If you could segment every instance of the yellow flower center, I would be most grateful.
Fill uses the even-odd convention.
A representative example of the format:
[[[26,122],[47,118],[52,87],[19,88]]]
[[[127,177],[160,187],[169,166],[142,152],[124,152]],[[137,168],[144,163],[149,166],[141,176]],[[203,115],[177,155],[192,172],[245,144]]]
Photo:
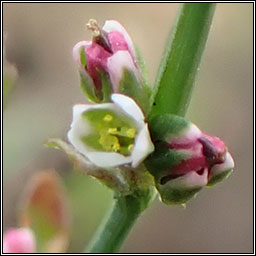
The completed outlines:
[[[114,127],[106,128],[107,125],[103,125],[103,126],[100,132],[99,144],[103,147],[104,150],[109,151],[115,152],[119,152],[125,155],[127,155],[131,153],[133,149],[134,145],[133,142],[136,135],[136,129],[128,126],[121,126],[123,127],[118,126]],[[108,114],[106,114],[103,119],[104,123],[108,123],[115,119],[112,115]]]
[[[83,114],[86,119],[91,123],[93,128],[91,133],[86,136],[83,136],[82,139],[85,144],[100,151],[105,150],[103,151],[110,152],[115,152],[120,153],[126,156],[130,155],[133,150],[134,146],[134,141],[137,134],[136,128],[132,127],[133,123],[131,119],[126,117],[120,116],[113,112],[108,110],[98,109],[94,109]]]

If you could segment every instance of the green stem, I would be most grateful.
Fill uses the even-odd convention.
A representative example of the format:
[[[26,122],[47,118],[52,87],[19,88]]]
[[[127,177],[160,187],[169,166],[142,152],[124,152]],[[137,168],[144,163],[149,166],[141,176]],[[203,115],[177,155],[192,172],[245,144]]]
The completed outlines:
[[[131,196],[120,196],[116,198],[113,205],[110,213],[107,217],[103,224],[98,231],[95,236],[95,238],[92,242],[91,248],[87,251],[91,253],[113,253],[118,251],[127,235],[133,225],[135,221],[143,210],[140,199],[134,196],[130,195]]]
[[[178,17],[170,35],[159,70],[156,81],[152,98],[153,107],[150,116],[151,117],[158,114],[170,113],[184,116],[188,107],[192,92],[193,86],[207,38],[211,23],[215,8],[215,3],[184,3],[181,7]]]

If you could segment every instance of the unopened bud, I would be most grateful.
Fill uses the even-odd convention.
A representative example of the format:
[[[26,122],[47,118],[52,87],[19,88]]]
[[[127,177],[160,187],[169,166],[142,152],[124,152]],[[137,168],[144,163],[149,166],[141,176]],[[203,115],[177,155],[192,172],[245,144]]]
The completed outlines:
[[[151,126],[152,137],[155,144],[155,150],[146,161],[146,166],[155,178],[156,184],[163,201],[168,204],[182,204],[196,195],[199,190],[204,187],[213,185],[228,177],[234,168],[234,162],[223,141],[216,137],[208,135],[200,131],[198,127],[181,117],[168,114],[156,116],[151,122]]]

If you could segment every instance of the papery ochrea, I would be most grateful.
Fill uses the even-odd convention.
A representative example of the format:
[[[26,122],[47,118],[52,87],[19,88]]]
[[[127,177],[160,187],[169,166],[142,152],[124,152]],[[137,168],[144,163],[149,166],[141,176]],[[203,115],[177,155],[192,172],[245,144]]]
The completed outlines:
[[[3,252],[6,253],[35,253],[36,251],[36,244],[34,234],[31,229],[27,228],[11,228],[4,234],[3,239]]]
[[[90,101],[95,102],[109,102],[111,93],[121,93],[133,97],[140,106],[146,111],[147,109],[149,92],[144,80],[142,69],[139,65],[139,61],[136,53],[135,48],[129,35],[119,22],[112,20],[106,21],[102,29],[97,24],[95,20],[91,19],[87,24],[88,28],[92,31],[93,37],[91,41],[81,41],[76,44],[73,49],[73,55],[75,60],[78,64],[81,78],[81,87]]]
[[[85,156],[96,166],[103,168],[116,167],[129,164],[133,168],[138,166],[154,149],[143,113],[136,103],[130,98],[124,95],[118,94],[112,94],[111,99],[113,103],[106,103],[90,105],[86,104],[75,105],[73,108],[73,120],[70,131],[68,133],[68,139],[78,152],[79,152]]]
[[[202,188],[206,186],[211,186],[221,181],[230,175],[234,167],[234,162],[224,142],[217,137],[205,134],[195,125],[181,117],[173,115],[166,114],[157,116],[151,121],[151,126],[152,136],[155,146],[155,152],[146,160],[146,165],[155,178],[156,185],[163,201],[168,204],[180,204],[184,203],[195,195]]]

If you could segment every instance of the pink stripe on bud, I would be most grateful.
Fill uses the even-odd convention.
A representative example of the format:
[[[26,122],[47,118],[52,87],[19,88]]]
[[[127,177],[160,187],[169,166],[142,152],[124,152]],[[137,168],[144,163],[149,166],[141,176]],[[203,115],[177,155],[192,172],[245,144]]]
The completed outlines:
[[[208,180],[216,174],[221,172],[221,170],[225,171],[234,168],[234,163],[231,156],[227,151],[225,144],[222,140],[217,137],[213,136],[203,133],[194,125],[190,125],[186,133],[178,138],[171,139],[168,148],[175,149],[187,155],[187,157],[177,165],[171,167],[170,171],[171,175],[180,176],[190,172],[195,172],[199,174],[204,172],[203,170],[207,169],[208,175]]]

